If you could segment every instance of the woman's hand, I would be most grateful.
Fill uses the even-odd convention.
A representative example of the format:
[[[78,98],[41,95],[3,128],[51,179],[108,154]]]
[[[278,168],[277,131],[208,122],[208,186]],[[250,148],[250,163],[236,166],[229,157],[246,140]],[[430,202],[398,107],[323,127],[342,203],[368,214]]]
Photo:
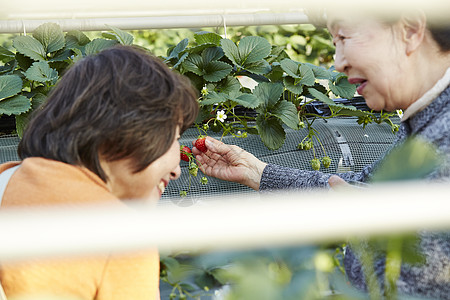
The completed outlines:
[[[259,189],[260,180],[264,169],[267,164],[261,161],[250,153],[235,145],[228,145],[210,137],[206,137],[205,143],[208,150],[204,153],[193,147],[192,151],[199,163],[199,167],[202,172],[209,176],[215,177],[224,180],[240,183],[256,190]]]
[[[337,175],[333,175],[328,179],[328,183],[330,187],[334,189],[338,189],[344,187],[349,187],[350,185],[344,180],[338,176]]]

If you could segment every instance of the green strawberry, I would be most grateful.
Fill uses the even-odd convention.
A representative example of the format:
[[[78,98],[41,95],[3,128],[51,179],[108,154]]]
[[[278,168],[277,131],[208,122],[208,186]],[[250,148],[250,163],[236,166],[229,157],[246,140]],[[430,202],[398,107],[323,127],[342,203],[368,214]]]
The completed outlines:
[[[321,168],[320,167],[321,164],[319,159],[315,158],[316,159],[312,159],[310,162],[313,169],[317,171]]]
[[[330,166],[331,162],[331,158],[327,156],[326,156],[322,158],[322,162],[324,167],[327,168]]]
[[[192,176],[196,177],[198,172],[198,168],[197,164],[196,164],[192,162],[191,164],[190,162],[189,168],[189,172]]]

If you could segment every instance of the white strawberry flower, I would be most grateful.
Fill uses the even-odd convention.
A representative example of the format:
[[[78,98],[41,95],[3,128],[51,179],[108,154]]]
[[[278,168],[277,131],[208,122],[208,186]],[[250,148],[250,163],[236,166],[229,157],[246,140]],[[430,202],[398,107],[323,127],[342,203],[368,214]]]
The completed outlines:
[[[201,93],[204,97],[205,96],[209,94],[208,87],[207,89],[206,85],[202,88]]]
[[[217,111],[217,114],[216,119],[221,122],[225,122],[224,121],[227,117],[227,115],[226,115],[224,110],[220,110],[222,111]]]

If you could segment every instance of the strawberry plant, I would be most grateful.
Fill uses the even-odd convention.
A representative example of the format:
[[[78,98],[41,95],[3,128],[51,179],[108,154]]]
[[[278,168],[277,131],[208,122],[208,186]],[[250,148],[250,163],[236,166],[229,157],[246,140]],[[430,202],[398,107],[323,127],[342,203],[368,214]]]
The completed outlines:
[[[167,56],[163,57],[165,62],[189,78],[193,84],[201,93],[200,100],[201,112],[197,120],[197,127],[206,126],[216,132],[222,132],[223,136],[230,134],[237,137],[244,137],[248,134],[258,134],[267,148],[275,150],[281,147],[285,141],[287,127],[296,130],[305,128],[309,131],[304,149],[314,149],[315,142],[321,144],[317,132],[313,127],[313,123],[316,118],[330,118],[340,116],[355,116],[365,124],[369,122],[389,122],[389,115],[379,116],[375,113],[358,109],[354,106],[341,103],[334,98],[352,99],[356,93],[356,86],[349,83],[345,74],[337,72],[333,67],[327,68],[297,61],[291,59],[283,47],[271,45],[265,38],[254,36],[246,36],[235,42],[215,33],[202,31],[194,34],[194,41],[184,39],[168,50]],[[314,103],[321,103],[331,112],[326,116],[309,111],[308,107]],[[322,165],[329,166],[328,157]],[[313,164],[316,168],[321,165],[314,160]],[[394,132],[397,126],[390,122]],[[246,84],[245,80],[250,80],[251,85]]]
[[[184,145],[180,145],[180,159],[188,163],[189,181],[189,185],[187,190],[182,190],[178,193],[181,197],[185,197],[189,191],[191,187],[192,183],[192,177],[197,177],[199,168],[198,163],[196,159],[192,153],[192,151],[189,147]],[[195,146],[200,150],[204,152],[207,150],[205,144],[205,137],[201,136],[195,141]],[[199,181],[200,184],[205,185],[209,182],[206,176],[202,176]]]
[[[390,119],[391,114],[380,114],[359,110],[351,105],[344,105],[333,99],[335,97],[352,98],[355,92],[355,86],[348,83],[345,75],[335,71],[333,67],[327,68],[291,59],[287,53],[293,53],[281,45],[271,45],[266,38],[255,36],[234,37],[228,39],[212,32],[201,31],[194,34],[193,41],[185,38],[176,45],[169,48],[163,59],[170,66],[191,79],[192,83],[202,93],[199,102],[202,110],[195,125],[205,132],[209,129],[227,135],[244,138],[249,134],[258,134],[265,145],[270,149],[278,149],[284,144],[287,127],[295,130],[307,127],[308,133],[307,140],[303,140],[300,144],[299,149],[314,149],[314,143],[320,143],[318,134],[313,127],[315,118],[329,118],[339,116],[356,116],[360,125],[364,126],[373,122],[378,123],[387,122],[395,132],[398,128]],[[15,116],[17,133],[20,137],[30,115],[45,100],[48,93],[67,67],[81,58],[117,44],[133,44],[134,39],[132,35],[114,27],[110,27],[111,31],[102,33],[102,38],[91,39],[81,31],[71,31],[64,34],[57,24],[47,23],[37,28],[32,35],[18,36],[12,39],[12,51],[0,45],[0,60],[3,64],[0,68],[0,114]],[[320,48],[329,49],[329,43],[324,42],[322,34],[312,39],[307,27],[302,32],[307,37],[304,43],[319,43]],[[319,102],[331,112],[326,116],[308,111],[308,106]],[[301,147],[302,142],[306,142],[305,147]],[[245,80],[251,80],[250,86]],[[236,30],[236,35],[243,33]]]
[[[0,45],[0,60],[3,64],[0,68],[0,115],[15,116],[17,134],[21,136],[31,112],[39,107],[45,100],[48,93],[68,67],[74,62],[87,55],[93,54],[119,43],[124,44],[133,44],[133,36],[117,28],[111,27],[112,33],[104,33],[102,38],[91,40],[83,33],[79,31],[72,31],[64,33],[56,23],[46,23],[36,28],[32,35],[23,35],[12,38],[12,51]]]

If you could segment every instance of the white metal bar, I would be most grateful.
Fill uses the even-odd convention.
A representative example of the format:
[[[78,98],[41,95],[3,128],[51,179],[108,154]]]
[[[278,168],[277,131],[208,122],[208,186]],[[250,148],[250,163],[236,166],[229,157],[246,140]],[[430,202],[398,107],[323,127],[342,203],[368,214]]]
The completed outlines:
[[[69,2],[57,0],[44,0],[39,2],[32,0],[22,0],[19,5],[13,1],[2,3],[2,9],[0,13],[0,33],[16,33],[25,31],[29,32],[44,22],[56,22],[63,26],[64,30],[78,29],[83,31],[90,30],[104,30],[107,23],[125,30],[140,29],[181,28],[193,28],[222,26],[224,16],[228,26],[246,25],[287,24],[301,24],[309,21],[304,12],[311,13],[313,11],[342,12],[349,16],[360,17],[366,12],[386,15],[398,13],[407,9],[421,8],[427,12],[430,18],[446,23],[450,22],[448,15],[450,8],[450,1],[446,0],[383,0],[371,1],[349,0],[306,0],[302,1],[282,0],[229,0],[219,3],[212,1],[193,0],[189,1],[173,0],[170,5],[175,8],[168,10],[166,2],[154,1],[130,0],[126,1],[88,0],[79,0],[75,6]]]
[[[138,205],[125,209],[107,207],[67,208],[11,210],[5,209],[0,210],[0,261],[10,261],[51,256],[91,254],[109,252],[120,252],[157,247],[162,251],[177,250],[217,250],[318,243],[332,241],[342,241],[351,236],[403,233],[423,229],[450,229],[450,203],[449,199],[450,185],[415,182],[406,184],[396,183],[377,186],[367,189],[357,189],[328,192],[257,194],[230,196],[214,201],[205,201],[190,207],[165,206],[153,208]]]
[[[51,22],[59,24],[63,31],[77,30],[86,31],[93,31],[110,30],[106,25],[114,26],[123,30],[148,29],[194,28],[215,27],[223,27],[225,22],[227,26],[238,26],[261,25],[301,24],[308,23],[308,17],[303,13],[256,13],[254,14],[213,15],[173,16],[141,17],[127,18],[104,18],[82,19],[60,19],[38,20],[0,20],[0,33],[11,33],[32,32],[40,25],[47,22]]]
[[[219,14],[234,13],[247,10],[255,11],[288,12],[293,9],[311,8],[316,9],[341,10],[345,11],[354,10],[364,10],[387,13],[416,7],[420,7],[437,14],[439,14],[448,19],[449,0],[382,0],[372,1],[350,0],[303,0],[299,1],[287,0],[239,0],[215,1],[193,0],[188,1],[182,0],[172,0],[168,10],[168,3],[161,1],[135,0],[120,1],[100,0],[78,0],[76,5],[69,1],[53,0],[23,0],[19,2],[9,1],[3,1],[0,13],[0,19],[37,19],[74,18],[109,17],[124,16],[128,17],[147,16],[164,13],[168,15],[178,14],[189,15],[197,15],[195,11],[204,11],[210,14],[216,14],[221,10]]]

